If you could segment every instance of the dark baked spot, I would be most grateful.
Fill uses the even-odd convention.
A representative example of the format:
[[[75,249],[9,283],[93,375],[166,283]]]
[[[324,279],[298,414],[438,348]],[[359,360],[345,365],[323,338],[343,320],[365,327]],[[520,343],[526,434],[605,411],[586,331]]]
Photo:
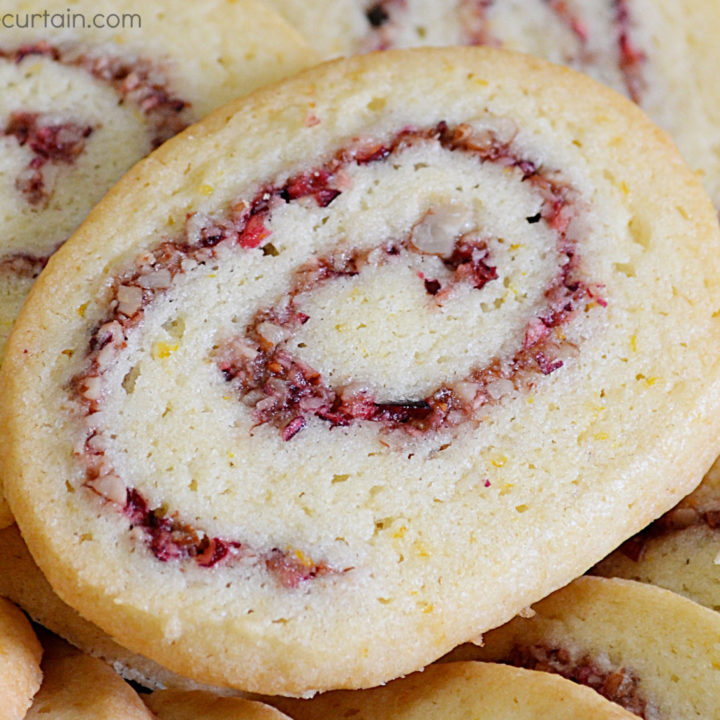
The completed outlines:
[[[424,282],[425,289],[428,294],[433,296],[437,295],[441,288],[441,283],[437,280],[433,280],[425,279]]]
[[[366,11],[366,16],[371,26],[375,28],[378,28],[387,22],[391,18],[384,7],[384,3],[378,2],[370,6]]]

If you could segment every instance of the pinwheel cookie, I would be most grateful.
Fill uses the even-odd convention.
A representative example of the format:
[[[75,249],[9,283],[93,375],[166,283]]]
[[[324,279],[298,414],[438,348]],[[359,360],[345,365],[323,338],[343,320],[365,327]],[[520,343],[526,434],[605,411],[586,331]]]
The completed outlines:
[[[374,685],[422,666],[579,575],[695,486],[717,453],[720,419],[720,262],[717,221],[708,198],[666,137],[631,103],[585,77],[525,56],[460,48],[363,56],[329,64],[224,108],[141,163],[113,189],[46,269],[22,312],[3,370],[3,461],[8,499],[31,552],[60,597],[129,648],[195,680],[269,694],[308,694],[316,690]]]
[[[690,165],[703,173],[707,189],[720,211],[720,95],[716,90],[715,72],[720,63],[720,45],[716,42],[720,27],[720,5],[714,0],[503,0],[454,0],[450,2],[427,0],[271,0],[273,4],[327,57],[371,50],[422,45],[489,44],[525,52],[583,71],[635,100],[659,124],[671,133]]]
[[[0,598],[0,716],[4,720],[23,720],[34,695],[40,686],[42,675],[40,667],[42,648],[30,624],[20,609],[5,599]]]
[[[621,577],[650,583],[670,589],[714,610],[720,611],[720,459],[710,470],[699,487],[674,508],[631,539],[593,569],[594,573],[608,577]]]
[[[557,673],[589,687],[642,718],[718,718],[717,700],[720,683],[720,615],[668,590],[627,580],[582,577],[532,607],[532,611],[483,636],[481,646],[463,646],[450,655],[452,659],[476,659],[506,662],[523,667]]]
[[[498,664],[471,662],[459,662],[431,666],[423,672],[393,682],[384,687],[361,691],[344,691],[327,693],[311,700],[274,700],[296,720],[332,720],[351,717],[357,720],[433,720],[440,717],[449,720],[464,720],[471,717],[475,720],[575,720],[580,717],[613,720],[632,720],[634,716],[588,690],[549,674],[518,669]]]
[[[42,6],[48,18],[67,23],[60,29],[44,28],[38,20],[35,29],[27,28],[28,3],[14,0],[3,4],[3,28],[0,39],[0,359],[10,330],[32,283],[56,248],[74,231],[89,210],[130,166],[177,132],[226,101],[266,83],[292,73],[312,63],[313,55],[296,33],[278,17],[252,0],[214,0],[202,3],[88,1],[70,2],[51,0]],[[126,18],[125,28],[83,27],[83,23],[109,24],[112,18]],[[11,519],[4,501],[0,506],[0,526],[9,524]]]

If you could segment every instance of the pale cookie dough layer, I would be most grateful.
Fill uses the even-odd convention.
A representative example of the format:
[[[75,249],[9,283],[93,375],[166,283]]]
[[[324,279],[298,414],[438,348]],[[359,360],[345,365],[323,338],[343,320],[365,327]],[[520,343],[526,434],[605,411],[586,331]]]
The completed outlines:
[[[475,720],[574,720],[578,718],[604,718],[615,720],[631,720],[634,716],[588,690],[552,675],[487,663],[462,662],[431,666],[422,672],[394,681],[383,687],[360,691],[344,691],[327,693],[310,700],[272,700],[295,720],[327,720],[352,717],[357,720],[428,720],[438,718],[450,720],[464,720],[471,717]]]
[[[18,605],[37,623],[63,638],[86,654],[102,659],[127,680],[134,681],[148,688],[175,688],[194,690],[199,688],[197,683],[173,673],[149,659],[128,650],[114,641],[110,636],[88,621],[67,605],[56,595],[29,553],[15,524],[0,530],[0,596],[7,598]],[[214,692],[221,693],[223,689],[213,688]]]
[[[280,17],[253,0],[213,0],[199,4],[126,2],[61,2],[53,0],[42,7],[58,28],[44,28],[36,18],[35,29],[24,27],[26,14],[38,9],[23,1],[5,2],[3,30],[0,39],[0,298],[0,360],[11,328],[34,280],[57,247],[75,230],[86,214],[124,172],[164,140],[225,102],[312,64],[316,56]],[[84,26],[99,17],[106,25],[114,16],[127,18],[124,30]],[[0,527],[12,522],[4,499],[0,503]]]
[[[582,572],[693,489],[718,451],[720,302],[717,224],[713,207],[668,140],[630,103],[586,78],[530,58],[480,49],[452,49],[361,57],[325,66],[224,108],[141,163],[114,189],[49,265],[24,310],[4,367],[3,460],[11,505],[33,556],[61,598],[131,649],[195,680],[269,694],[306,694],[321,689],[368,686],[419,668],[461,642],[499,624]],[[344,315],[346,303],[357,303],[361,316]],[[430,322],[437,342],[425,346]]]
[[[195,720],[199,718],[206,720],[288,720],[288,717],[276,709],[262,703],[238,698],[219,697],[208,692],[194,691],[163,690],[154,692],[142,698],[159,720]]]
[[[669,131],[692,167],[701,172],[716,208],[720,210],[720,98],[714,77],[720,61],[720,47],[716,40],[720,27],[720,5],[714,0],[464,0],[449,2],[425,0],[272,0],[272,4],[326,57],[394,47],[466,44],[488,44],[528,53],[580,70],[634,99],[660,126]]]
[[[720,459],[709,471],[698,488],[674,508],[628,541],[619,549],[592,569],[593,573],[608,577],[620,577],[654,584],[672,590],[716,611],[720,611]]]
[[[0,719],[5,720],[23,720],[35,694],[40,686],[42,675],[40,664],[42,648],[30,624],[20,609],[4,599],[0,598],[0,699]]]
[[[100,660],[87,656],[56,638],[45,634],[42,639],[45,650],[43,660],[43,682],[26,716],[25,720],[115,720],[119,718],[126,720],[153,720],[154,717],[131,686]]]
[[[588,686],[646,720],[658,718],[717,718],[717,689],[720,685],[720,615],[667,590],[626,580],[583,577],[533,606],[531,610],[502,627],[483,635],[481,646],[462,646],[452,653],[450,659],[498,661],[556,673]]]

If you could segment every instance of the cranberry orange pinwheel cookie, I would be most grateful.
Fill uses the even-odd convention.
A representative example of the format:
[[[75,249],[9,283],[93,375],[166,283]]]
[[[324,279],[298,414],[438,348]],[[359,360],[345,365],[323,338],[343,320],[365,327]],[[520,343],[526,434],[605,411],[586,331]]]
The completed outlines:
[[[481,646],[462,646],[450,658],[500,661],[523,667],[557,673],[588,686],[646,720],[658,718],[717,718],[720,681],[720,615],[668,590],[627,580],[583,577],[533,606],[532,611],[483,636]]]
[[[4,599],[0,598],[0,716],[4,720],[20,720],[24,718],[33,696],[40,686],[42,675],[40,667],[42,648],[30,624],[20,609]]]
[[[621,577],[655,584],[686,596],[707,607],[720,611],[720,459],[710,470],[699,487],[675,507],[638,534],[627,541],[617,550],[593,569],[594,573],[609,577]]]
[[[506,0],[315,0],[272,0],[272,4],[327,57],[386,48],[425,45],[488,44],[525,52],[583,71],[635,100],[649,115],[672,135],[691,166],[704,174],[705,185],[720,210],[720,95],[716,90],[715,72],[720,63],[720,45],[716,42],[720,27],[720,4],[713,0]]]
[[[219,697],[209,692],[195,691],[161,690],[147,695],[143,698],[148,707],[153,711],[159,720],[195,720],[199,718],[206,720],[289,720],[288,716],[266,704],[239,698]]]
[[[40,14],[30,29],[27,3],[16,1],[3,3],[3,29],[0,35],[0,254],[0,358],[13,323],[33,281],[56,248],[74,231],[90,209],[128,168],[168,138],[228,100],[307,66],[314,58],[297,35],[281,19],[252,0],[214,0],[202,3],[88,1],[74,2],[51,0],[42,6],[57,29],[43,27]],[[0,524],[7,525],[11,520],[4,500],[0,506]],[[108,25],[124,17],[126,26],[113,30]],[[97,22],[105,27],[82,27]]]
[[[43,637],[44,652],[43,661],[43,682],[26,716],[26,720],[118,720],[153,720],[154,716],[146,707],[135,690],[102,661],[84,654],[46,633]]]
[[[303,694],[322,689],[368,686],[420,667],[576,577],[694,488],[716,454],[720,416],[720,260],[716,217],[707,196],[665,136],[631,103],[585,77],[525,56],[471,47],[362,56],[327,65],[223,108],[140,163],[113,189],[43,272],[12,335],[3,372],[3,466],[11,508],[34,558],[60,597],[125,646],[197,681],[269,694]]]
[[[296,720],[331,720],[350,717],[356,720],[434,720],[439,717],[448,720],[546,720],[575,720],[580,717],[613,720],[633,720],[633,715],[589,690],[553,675],[489,663],[459,662],[434,665],[419,673],[394,681],[383,687],[360,691],[342,691],[327,693],[310,700],[273,700]]]

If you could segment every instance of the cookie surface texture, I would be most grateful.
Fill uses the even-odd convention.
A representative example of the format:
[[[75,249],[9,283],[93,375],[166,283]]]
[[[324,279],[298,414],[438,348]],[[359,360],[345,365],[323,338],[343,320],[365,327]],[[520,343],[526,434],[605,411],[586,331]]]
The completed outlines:
[[[15,1],[3,3],[4,25],[0,42],[0,360],[9,333],[31,285],[57,247],[69,237],[97,201],[124,172],[161,143],[224,102],[310,65],[314,56],[298,36],[281,18],[250,0],[186,4],[103,1],[60,2],[52,0],[43,7],[54,26],[45,28],[37,17],[34,29],[28,26],[28,3]],[[10,525],[11,517],[4,501],[0,505],[0,526]],[[125,24],[114,30],[107,26],[117,21]],[[106,27],[84,27],[93,21]]]
[[[321,67],[228,106],[143,161],[116,186],[48,265],[22,314],[3,369],[3,461],[9,501],[32,555],[60,597],[124,645],[194,680],[268,694],[304,695],[322,689],[370,686],[419,668],[579,575],[695,487],[718,451],[720,359],[718,228],[712,205],[669,141],[628,101],[584,77],[527,57],[483,49],[461,48],[358,57]]]
[[[720,29],[720,5],[714,0],[496,0],[454,0],[446,2],[431,0],[270,0],[277,9],[326,57],[397,47],[487,44],[534,55],[584,72],[633,99],[664,129],[670,133],[692,167],[702,173],[706,188],[720,211],[720,94],[716,91],[714,78],[720,59],[720,47],[715,40]]]
[[[327,693],[311,700],[275,700],[295,720],[326,720],[350,717],[360,720],[383,718],[389,720],[423,720],[442,717],[448,720],[463,720],[470,717],[476,720],[542,720],[549,717],[559,720],[572,720],[583,717],[613,720],[631,720],[635,716],[588,690],[556,676],[497,664],[473,662],[458,662],[431,666],[424,671],[392,682],[384,687],[360,691],[342,691]]]
[[[42,648],[29,622],[21,610],[7,600],[0,598],[0,699],[0,719],[5,720],[23,720],[35,694],[40,686],[42,675],[40,667]]]
[[[504,626],[484,635],[482,647],[463,646],[451,654],[452,658],[500,661],[523,667],[557,673],[591,688],[642,718],[718,718],[717,690],[720,685],[720,615],[668,590],[628,580],[582,577],[534,606],[535,615],[517,618]]]

